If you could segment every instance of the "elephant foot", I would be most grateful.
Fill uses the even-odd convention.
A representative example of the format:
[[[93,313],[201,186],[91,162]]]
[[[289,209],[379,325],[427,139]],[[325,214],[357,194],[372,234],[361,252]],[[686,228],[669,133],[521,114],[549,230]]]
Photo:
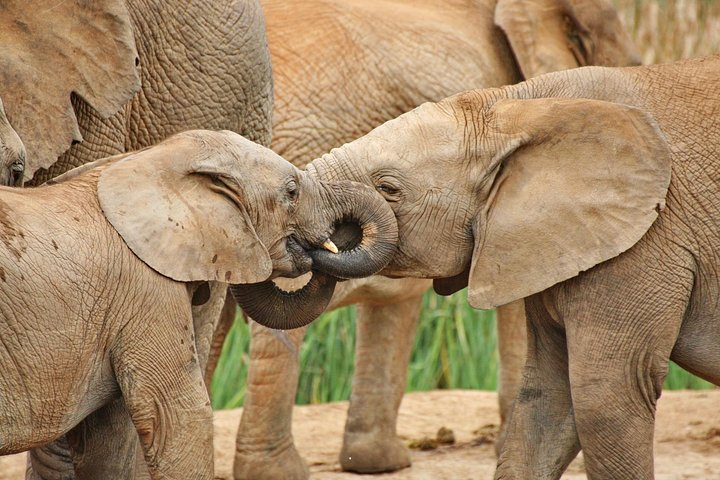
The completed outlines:
[[[376,432],[364,432],[360,433],[346,433],[340,457],[341,470],[359,473],[376,473],[396,471],[411,466],[410,452],[403,442],[395,436],[381,435]]]
[[[297,451],[291,441],[289,445],[278,451],[236,451],[234,463],[234,480],[240,480],[309,480],[309,469],[305,462]]]

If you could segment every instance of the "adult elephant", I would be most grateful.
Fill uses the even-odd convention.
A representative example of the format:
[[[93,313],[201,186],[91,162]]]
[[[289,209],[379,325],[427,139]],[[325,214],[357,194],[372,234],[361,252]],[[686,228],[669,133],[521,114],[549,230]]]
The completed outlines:
[[[196,128],[232,130],[258,143],[269,145],[271,133],[272,76],[263,15],[258,0],[236,0],[227,2],[135,0],[37,0],[30,5],[22,0],[6,0],[0,7],[0,92],[8,118],[27,148],[25,175],[31,185],[37,185],[76,166],[99,158],[151,145],[176,132]],[[113,404],[85,420],[85,444],[98,448],[75,449],[72,467],[67,449],[58,444],[32,452],[30,478],[72,478],[73,469],[83,478],[122,478],[112,471],[98,476],[96,465],[114,463],[119,470],[134,453],[135,434],[122,405]],[[193,309],[199,358],[205,364],[211,339],[225,297],[226,285],[212,282],[208,298]],[[112,426],[133,434],[108,433]],[[111,455],[119,460],[107,463]]]
[[[457,92],[478,87],[510,84],[542,73],[585,65],[625,65],[638,63],[638,57],[611,4],[605,1],[524,0],[430,1],[351,0],[343,3],[326,0],[263,0],[276,89],[272,148],[298,167],[332,147],[354,139],[382,123],[426,101],[435,101]],[[423,292],[430,286],[429,280],[373,278],[342,283],[332,301],[330,309],[358,302],[358,331],[355,373],[340,462],[343,469],[360,472],[392,471],[410,465],[409,451],[396,434],[397,413],[405,388],[408,363]],[[297,350],[290,351],[264,328],[253,325],[248,392],[237,440],[234,474],[237,479],[307,479],[308,469],[292,443],[291,418],[299,372]],[[518,302],[499,308],[499,335],[502,361],[500,406],[504,421],[519,381],[525,348],[522,304]],[[304,338],[304,328],[290,333],[296,345]]]
[[[376,187],[391,204],[398,220],[399,252],[384,274],[433,277],[436,287],[448,291],[469,284],[469,300],[474,307],[487,308],[526,296],[529,354],[495,478],[558,478],[582,447],[589,479],[653,479],[653,433],[656,406],[670,359],[703,378],[720,386],[720,316],[718,311],[720,240],[719,131],[716,118],[720,107],[720,57],[662,65],[619,69],[591,67],[545,75],[511,87],[472,91],[420,107],[385,124],[360,139],[330,152],[306,167],[324,180],[354,179]]]

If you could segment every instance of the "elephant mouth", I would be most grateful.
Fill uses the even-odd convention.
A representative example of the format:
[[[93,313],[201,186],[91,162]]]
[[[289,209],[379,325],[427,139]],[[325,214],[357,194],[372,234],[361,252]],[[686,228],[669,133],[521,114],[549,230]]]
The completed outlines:
[[[257,322],[268,327],[286,329],[304,326],[322,313],[329,303],[338,280],[370,276],[381,270],[391,259],[395,252],[397,241],[397,223],[393,212],[375,190],[361,184],[346,182],[326,185],[328,198],[341,199],[333,202],[347,207],[333,212],[336,220],[322,236],[301,234],[287,238],[286,247],[292,258],[290,271],[277,276],[293,276],[312,271],[312,276],[305,286],[294,292],[285,291],[270,280],[256,284],[231,286],[231,290],[239,305]]]
[[[307,242],[302,241],[294,235],[290,235],[284,238],[284,257],[282,261],[277,261],[270,279],[279,277],[288,278],[296,278],[305,274],[312,270],[312,258],[309,252],[313,251],[315,248],[310,247]]]
[[[324,235],[325,240],[317,242],[317,245],[312,245],[308,242],[303,240],[292,234],[285,238],[286,260],[276,267],[271,278],[296,278],[306,274],[313,270],[313,255],[318,251],[329,252],[332,254],[338,254],[342,251],[348,250],[347,243],[341,241],[340,246],[336,245],[335,239],[333,235]]]

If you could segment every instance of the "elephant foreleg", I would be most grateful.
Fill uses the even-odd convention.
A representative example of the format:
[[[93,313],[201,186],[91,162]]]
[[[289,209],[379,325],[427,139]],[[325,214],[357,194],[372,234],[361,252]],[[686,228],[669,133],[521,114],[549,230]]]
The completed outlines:
[[[525,302],[528,314],[528,339],[527,358],[523,378],[507,428],[505,447],[501,452],[495,476],[495,480],[524,479],[531,478],[541,480],[559,479],[563,471],[581,449],[575,427],[570,390],[565,335],[551,319],[536,296]]]
[[[126,479],[140,480],[149,476],[139,444],[136,432],[122,399],[117,399],[89,416],[68,435],[71,445],[64,437],[50,444],[31,450],[28,454],[28,462],[26,480],[94,480],[99,478]],[[213,342],[220,342],[211,336],[220,316],[219,312],[225,298],[226,285],[212,281],[209,285],[210,297],[203,303],[192,307],[194,338],[200,365],[204,369],[206,363],[213,358]]]
[[[210,480],[214,479],[213,446],[213,416],[195,346],[192,341],[193,337],[190,314],[187,310],[187,320],[182,321],[174,320],[172,316],[147,319],[140,328],[129,330],[119,341],[117,350],[111,353],[113,366],[128,412],[137,432],[150,476],[153,480],[189,478],[201,480]],[[175,315],[182,315],[182,310],[174,309]]]
[[[247,382],[247,394],[245,399],[242,417],[237,435],[236,452],[234,463],[234,476],[236,480],[272,480],[281,478],[288,480],[306,480],[309,476],[309,470],[294,446],[291,428],[291,421],[299,374],[298,347],[304,337],[307,327],[288,331],[289,336],[295,348],[291,349],[272,334],[270,330],[251,321],[251,330],[250,363]]]
[[[416,327],[422,301],[422,293],[392,304],[378,306],[359,304],[357,311],[357,337],[355,371],[349,408],[340,460],[343,469],[362,473],[392,471],[409,466],[411,462],[408,449],[396,434],[398,410],[406,387],[407,371]]]
[[[507,423],[511,413],[513,403],[522,382],[522,375],[525,363],[527,346],[527,333],[524,300],[519,300],[497,308],[497,336],[499,359],[499,377],[498,388],[500,419],[500,431],[495,445],[496,453],[500,454],[506,433]]]
[[[583,449],[584,463],[589,478],[594,480],[623,478],[654,479],[653,446],[656,406],[668,368],[669,359],[684,318],[688,315],[688,301],[698,283],[692,271],[694,259],[688,258],[682,267],[674,266],[666,257],[655,254],[650,262],[644,258],[641,267],[629,263],[627,254],[614,263],[633,273],[631,288],[618,279],[620,274],[602,276],[594,271],[582,278],[586,279],[570,298],[564,300],[561,312],[566,324],[570,378],[576,427]],[[623,285],[622,295],[617,293],[617,285]]]

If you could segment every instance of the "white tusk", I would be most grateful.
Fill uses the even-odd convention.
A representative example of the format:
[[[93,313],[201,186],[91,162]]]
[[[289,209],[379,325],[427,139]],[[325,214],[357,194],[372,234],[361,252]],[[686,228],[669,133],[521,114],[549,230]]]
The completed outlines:
[[[328,238],[323,244],[322,246],[327,250],[335,254],[337,254],[339,251],[336,245]]]

